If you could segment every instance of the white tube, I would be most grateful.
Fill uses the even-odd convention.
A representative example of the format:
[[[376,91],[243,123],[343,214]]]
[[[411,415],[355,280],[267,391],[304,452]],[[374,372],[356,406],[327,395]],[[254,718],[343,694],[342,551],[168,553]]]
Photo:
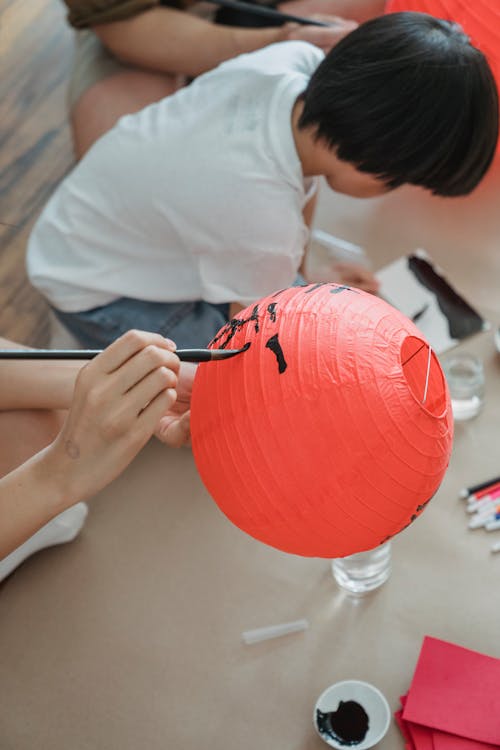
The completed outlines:
[[[250,630],[242,632],[242,640],[248,645],[260,642],[269,639],[278,637],[307,629],[310,626],[308,620],[304,619],[294,621]]]
[[[313,229],[311,233],[312,239],[329,250],[333,258],[345,262],[354,262],[365,266],[369,265],[368,258],[363,248],[343,239],[332,235],[320,229]]]

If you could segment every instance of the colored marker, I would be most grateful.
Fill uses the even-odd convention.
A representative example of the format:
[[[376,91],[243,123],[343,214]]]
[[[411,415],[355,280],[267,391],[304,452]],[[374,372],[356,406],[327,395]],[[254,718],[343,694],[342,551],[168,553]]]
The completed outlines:
[[[500,505],[496,504],[483,509],[484,510],[479,511],[473,515],[469,522],[469,529],[477,529],[478,525],[476,524],[483,525],[479,521],[484,519],[488,520],[498,512],[499,512]]]
[[[467,504],[467,513],[473,513],[482,509],[486,506],[490,505],[496,501],[500,496],[500,490],[497,490],[488,495],[486,495],[478,501],[474,501]]]
[[[485,527],[490,523],[495,521],[500,520],[500,508],[497,508],[495,512],[488,511],[483,514],[479,514],[475,517],[470,520],[468,524],[468,528],[475,529]]]
[[[474,493],[469,496],[469,501],[471,502],[476,501],[488,494],[490,494],[500,488],[500,482],[491,485],[481,490]]]
[[[497,477],[475,485],[465,488],[460,491],[459,496],[464,499],[484,489],[492,486],[492,485],[500,483],[500,476]]]

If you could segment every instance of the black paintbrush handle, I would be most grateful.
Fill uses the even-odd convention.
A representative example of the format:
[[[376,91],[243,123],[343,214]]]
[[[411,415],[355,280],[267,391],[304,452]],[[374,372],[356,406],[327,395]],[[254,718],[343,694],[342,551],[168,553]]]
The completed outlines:
[[[234,10],[241,11],[251,14],[269,18],[269,19],[282,21],[283,23],[288,22],[294,22],[302,25],[331,26],[331,24],[324,22],[291,14],[284,13],[278,10],[254,3],[244,2],[244,0],[209,0],[207,1],[222,7],[226,7]],[[168,1],[166,2],[160,2],[160,5],[169,5]]]
[[[38,349],[34,350],[24,349],[11,349],[7,350],[0,350],[0,359],[33,360],[76,360],[74,359],[85,360],[92,359],[103,351],[101,350],[52,350]]]
[[[8,350],[0,350],[0,359],[49,360],[86,360],[93,359],[103,350],[50,350],[36,349],[32,350],[26,349],[12,349]],[[230,358],[246,350],[249,345],[245,345],[242,349],[233,350],[229,349],[212,350],[208,349],[186,349],[176,350],[175,353],[181,361],[188,362],[204,362],[221,360]]]

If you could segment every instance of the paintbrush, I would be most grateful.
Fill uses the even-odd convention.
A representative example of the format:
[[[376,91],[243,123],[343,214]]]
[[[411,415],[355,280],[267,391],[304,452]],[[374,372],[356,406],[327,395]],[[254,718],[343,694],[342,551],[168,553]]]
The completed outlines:
[[[5,349],[0,351],[0,359],[59,360],[86,360],[93,359],[104,350],[83,350],[31,349]],[[197,363],[223,360],[231,358],[247,350],[251,342],[247,342],[241,349],[181,349],[174,352],[182,362],[193,362]]]
[[[210,2],[221,7],[244,12],[258,16],[266,17],[271,20],[278,21],[282,23],[291,22],[297,23],[303,25],[311,25],[327,27],[335,24],[287,13],[262,5],[256,3],[244,2],[244,0],[207,0]],[[160,0],[160,5],[169,5],[168,1]]]

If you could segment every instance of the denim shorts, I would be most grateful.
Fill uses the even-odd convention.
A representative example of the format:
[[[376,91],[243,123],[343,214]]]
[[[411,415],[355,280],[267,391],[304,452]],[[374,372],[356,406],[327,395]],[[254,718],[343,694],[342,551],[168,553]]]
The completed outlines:
[[[136,329],[159,333],[173,340],[179,348],[193,348],[206,347],[221,327],[227,323],[229,318],[229,304],[211,304],[204,301],[169,303],[148,302],[131,298],[120,298],[109,304],[82,312],[68,313],[54,309],[54,313],[62,323],[81,343],[84,348],[104,348],[128,330]]]

